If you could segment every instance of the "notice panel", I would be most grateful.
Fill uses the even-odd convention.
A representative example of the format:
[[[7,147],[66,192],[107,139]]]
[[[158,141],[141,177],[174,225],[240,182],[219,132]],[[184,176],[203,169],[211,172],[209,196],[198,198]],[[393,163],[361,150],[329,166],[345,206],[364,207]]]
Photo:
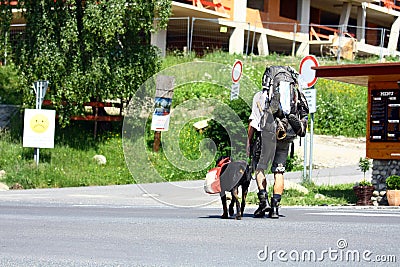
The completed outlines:
[[[376,89],[372,89],[370,97],[371,104],[370,115],[370,127],[369,131],[370,135],[369,137],[371,142],[385,142],[400,141],[400,94],[399,89]]]

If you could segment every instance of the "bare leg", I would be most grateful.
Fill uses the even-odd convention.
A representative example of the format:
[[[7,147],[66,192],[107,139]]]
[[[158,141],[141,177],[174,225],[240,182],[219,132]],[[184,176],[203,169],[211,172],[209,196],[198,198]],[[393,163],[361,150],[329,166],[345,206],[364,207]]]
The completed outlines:
[[[280,173],[278,172],[274,174],[274,184],[273,193],[276,194],[282,195],[282,194],[284,190],[284,178],[283,173]]]
[[[266,178],[264,172],[264,170],[256,170],[256,180],[259,191],[262,190],[266,190]]]
[[[258,197],[260,201],[259,206],[255,212],[254,211],[254,215],[256,218],[260,218],[264,217],[265,213],[266,212],[270,211],[271,208],[268,199],[268,195],[266,191],[266,185],[267,187],[266,178],[263,170],[256,170],[256,179],[259,191],[258,193]]]

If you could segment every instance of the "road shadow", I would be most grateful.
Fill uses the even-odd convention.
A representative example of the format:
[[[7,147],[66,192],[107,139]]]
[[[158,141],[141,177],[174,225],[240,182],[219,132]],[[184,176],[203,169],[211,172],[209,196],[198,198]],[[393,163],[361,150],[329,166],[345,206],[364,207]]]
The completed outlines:
[[[204,216],[200,216],[197,218],[204,219],[218,219],[222,220],[221,215],[214,214],[212,215]],[[268,217],[268,215],[263,216],[265,217],[259,218],[255,218],[253,214],[251,213],[246,213],[241,217],[244,218],[261,219],[272,219]],[[233,216],[229,216],[227,220],[232,219],[234,220],[235,218],[235,213]],[[280,214],[279,216],[280,218],[284,218],[287,216]],[[222,215],[222,212],[221,213]]]

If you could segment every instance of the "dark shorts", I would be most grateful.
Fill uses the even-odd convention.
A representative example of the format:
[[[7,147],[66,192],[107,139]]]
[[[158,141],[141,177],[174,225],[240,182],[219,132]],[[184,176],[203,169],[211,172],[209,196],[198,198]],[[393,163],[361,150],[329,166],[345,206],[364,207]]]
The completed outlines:
[[[277,141],[276,145],[276,149],[274,159],[272,165],[271,171],[274,173],[281,173],[285,172],[286,163],[291,142],[281,141]]]
[[[268,137],[263,137],[262,139],[260,132],[257,132],[256,137],[253,148],[252,157],[252,163],[256,170],[257,169],[266,170],[270,165],[272,173],[281,173],[285,172],[286,163],[289,151],[290,144],[293,142],[285,140],[281,141],[276,141],[275,149],[271,148],[263,148],[262,143],[263,138],[270,138]]]

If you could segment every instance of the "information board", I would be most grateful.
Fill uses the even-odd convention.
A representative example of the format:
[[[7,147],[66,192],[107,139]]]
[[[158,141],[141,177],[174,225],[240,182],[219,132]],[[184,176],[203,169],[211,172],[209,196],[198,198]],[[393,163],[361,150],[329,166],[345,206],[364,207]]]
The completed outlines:
[[[397,78],[396,81],[371,81],[368,85],[368,108],[366,144],[366,156],[375,159],[400,159],[400,90],[397,84]]]
[[[370,138],[369,136],[371,142],[383,142],[400,141],[400,93],[399,89],[372,89],[370,97],[371,104],[370,119]]]

